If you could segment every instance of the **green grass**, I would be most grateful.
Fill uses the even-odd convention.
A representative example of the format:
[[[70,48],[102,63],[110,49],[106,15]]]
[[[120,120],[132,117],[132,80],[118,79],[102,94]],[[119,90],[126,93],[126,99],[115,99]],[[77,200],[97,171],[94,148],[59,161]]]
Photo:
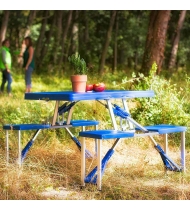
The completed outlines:
[[[15,163],[17,148],[17,135],[16,131],[10,131],[10,164],[6,168],[5,155],[5,134],[4,129],[0,128],[0,199],[3,200],[102,200],[190,200],[190,177],[189,170],[190,160],[189,135],[187,131],[186,140],[186,164],[187,168],[186,173],[164,172],[163,164],[160,156],[148,138],[134,138],[123,140],[117,146],[114,153],[107,166],[102,181],[102,191],[97,191],[96,186],[87,184],[85,188],[80,189],[80,152],[67,133],[63,130],[43,130],[39,135],[33,146],[30,150],[20,170]],[[48,121],[53,114],[55,102],[36,101],[24,100],[24,79],[22,75],[13,75],[14,81],[12,86],[13,92],[13,96],[9,97],[5,94],[0,96],[0,119],[1,125],[8,123],[37,123]],[[156,106],[155,102],[132,100],[130,104],[132,108],[134,117],[141,123],[151,120],[155,122],[158,118],[157,112],[160,107],[165,114],[162,119],[172,120],[177,123],[177,111],[172,112],[168,118],[168,103],[162,103],[166,106]],[[97,102],[82,102],[77,105],[74,116],[76,119],[85,118],[97,119],[102,122],[99,129],[109,128],[111,124],[107,110]],[[55,75],[50,75],[41,76],[33,75],[33,91],[54,91],[71,90],[71,84],[67,76],[59,77]],[[177,102],[182,103],[182,107],[175,105],[174,109],[180,108],[181,111],[188,102],[186,98],[180,98],[181,95],[171,86],[169,90],[162,88],[163,81],[156,80],[154,87],[158,94],[157,103],[159,98],[159,93],[162,93],[162,101],[168,99],[164,97],[164,91],[172,93],[172,97],[177,94]],[[180,146],[179,135],[169,135],[169,156],[180,165]],[[100,80],[106,83],[107,88],[114,87],[112,83],[114,81],[121,82],[122,75],[119,74],[110,81],[111,75],[107,75],[106,80],[104,77]],[[30,131],[26,131],[22,133],[22,142],[24,146],[34,133]],[[90,171],[96,164],[96,158],[88,159],[86,173]],[[105,141],[103,144],[103,154],[112,146],[113,141]],[[94,150],[94,141],[87,139],[87,147],[93,154]],[[145,109],[143,117],[141,114],[140,108],[136,109],[138,103]],[[156,139],[163,148],[163,138],[160,137]],[[189,119],[187,106],[183,114]],[[124,81],[123,88],[127,89],[129,84]],[[76,136],[79,129],[72,130]],[[95,78],[90,78],[90,82],[96,82]],[[157,92],[158,82],[161,88]],[[135,116],[135,111],[139,114]]]

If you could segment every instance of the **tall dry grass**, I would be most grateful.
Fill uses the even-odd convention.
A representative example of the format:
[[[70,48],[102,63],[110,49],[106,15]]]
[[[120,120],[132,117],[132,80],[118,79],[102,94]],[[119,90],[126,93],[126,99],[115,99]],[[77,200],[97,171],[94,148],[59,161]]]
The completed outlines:
[[[28,154],[21,168],[15,163],[16,157],[16,148],[11,149],[11,159],[10,164],[6,166],[4,153],[4,149],[0,150],[1,156],[0,163],[1,167],[0,176],[0,200],[44,200],[48,199],[57,200],[61,199],[66,200],[89,200],[93,199],[98,200],[190,200],[189,170],[190,156],[188,151],[186,156],[187,166],[186,173],[171,172],[165,173],[161,158],[148,139],[141,139],[141,143],[138,139],[129,139],[122,140],[116,149],[106,168],[102,182],[102,191],[98,191],[96,185],[88,184],[82,190],[80,187],[80,152],[74,143],[70,139],[65,143],[56,138],[47,143],[44,141],[35,143]],[[170,156],[178,163],[180,162],[179,157],[179,148],[170,148]],[[86,174],[96,165],[96,158],[87,159]],[[94,142],[91,140],[87,140],[87,147],[92,153],[94,150]],[[103,142],[103,154],[111,147],[111,142]],[[162,139],[159,140],[161,145]]]

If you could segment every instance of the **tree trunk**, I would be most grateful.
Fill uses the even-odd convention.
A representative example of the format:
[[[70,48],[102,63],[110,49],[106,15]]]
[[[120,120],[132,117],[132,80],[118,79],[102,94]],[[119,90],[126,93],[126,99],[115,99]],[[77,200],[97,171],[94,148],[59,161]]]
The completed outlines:
[[[107,52],[110,41],[112,31],[115,20],[116,15],[117,11],[115,10],[113,10],[111,14],[109,26],[106,36],[106,38],[104,46],[102,52],[100,63],[99,71],[100,75],[102,75],[104,71],[104,68],[106,57]]]
[[[74,53],[78,52],[78,21],[79,11],[76,10],[75,13],[75,18],[74,23],[72,29],[72,44],[71,49],[72,53]]]
[[[185,18],[186,14],[186,10],[182,10],[184,11],[181,11],[177,26],[175,33],[172,47],[171,54],[169,62],[169,66],[168,67],[171,72],[174,67],[175,67],[176,63],[176,59],[178,48],[179,43],[180,39],[180,32],[182,28]]]
[[[36,10],[31,10],[29,14],[27,23],[26,28],[26,30],[24,34],[23,40],[25,36],[26,37],[30,35],[30,28],[32,24],[34,19],[35,19],[36,15],[37,10],[36,12]],[[20,55],[23,55],[25,48],[23,44],[22,43],[20,51]],[[17,61],[21,66],[23,59],[22,57],[18,57]]]
[[[134,55],[134,70],[137,70],[138,62],[138,50],[139,49],[135,50]]]
[[[55,11],[49,25],[50,25],[50,28],[48,32],[47,31],[46,39],[45,43],[42,48],[41,55],[42,58],[41,63],[43,63],[44,58],[46,55],[47,54],[50,43],[50,41],[52,37],[55,27],[56,21],[56,11]]]
[[[88,15],[88,11],[85,10],[84,13],[85,21],[84,19],[85,23],[85,27],[84,40],[85,44],[87,44],[89,40],[89,22],[88,17],[89,19]]]
[[[40,31],[40,34],[38,38],[36,46],[35,55],[36,69],[38,69],[39,64],[40,66],[41,58],[41,53],[43,40],[45,35],[47,20],[49,12],[47,9],[43,14],[44,14],[44,19],[43,19]]]
[[[27,23],[26,28],[26,29],[24,37],[31,35],[30,34],[30,28],[36,16],[37,11],[35,10],[31,10],[29,14]]]
[[[85,10],[80,12],[80,18],[79,16],[80,21],[79,26],[79,44],[78,49],[80,53],[85,60],[88,66],[90,66],[90,62],[92,61],[91,57],[92,53],[91,48],[91,43],[89,39],[89,11]]]
[[[153,63],[156,62],[158,68],[157,69],[157,74],[159,74],[161,70],[162,65],[164,58],[165,44],[166,38],[166,34],[171,11],[169,10],[152,10],[150,14],[150,19],[146,43],[141,71],[144,75],[148,75]]]
[[[113,58],[113,66],[112,70],[113,74],[114,72],[117,68],[117,53],[118,55],[117,48],[117,41],[118,37],[117,39],[118,33],[118,21],[119,23],[118,18],[118,14],[117,12],[116,19],[115,32],[114,43]]]
[[[138,37],[140,37],[138,33],[136,34],[135,43],[134,48],[135,46],[134,53],[134,70],[136,71],[138,67],[139,50],[139,46],[141,45],[140,38]],[[139,28],[141,27],[141,21],[140,21],[142,17],[142,13],[140,12],[139,12],[136,18],[136,23]]]
[[[63,32],[61,43],[62,48],[61,51],[59,62],[59,65],[61,65],[64,60],[65,52],[65,41],[67,36],[68,30],[71,24],[72,16],[73,11],[71,10],[70,10],[68,15],[67,22],[65,28]]]
[[[2,42],[5,38],[7,29],[8,23],[10,12],[9,10],[4,10],[3,15],[1,27],[0,34],[0,47]]]
[[[57,64],[58,54],[60,51],[61,40],[62,30],[62,24],[63,10],[59,10],[61,11],[57,11],[57,17],[56,30],[54,46],[53,55],[53,62],[56,66]]]

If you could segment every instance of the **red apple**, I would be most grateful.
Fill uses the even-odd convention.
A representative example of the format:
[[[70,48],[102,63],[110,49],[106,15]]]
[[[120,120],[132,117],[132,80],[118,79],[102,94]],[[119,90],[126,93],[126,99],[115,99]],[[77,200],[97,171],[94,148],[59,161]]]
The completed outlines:
[[[87,84],[86,87],[86,91],[92,91],[93,89],[93,84]]]
[[[101,92],[105,90],[105,84],[103,83],[97,83],[93,85],[93,90],[97,92]]]

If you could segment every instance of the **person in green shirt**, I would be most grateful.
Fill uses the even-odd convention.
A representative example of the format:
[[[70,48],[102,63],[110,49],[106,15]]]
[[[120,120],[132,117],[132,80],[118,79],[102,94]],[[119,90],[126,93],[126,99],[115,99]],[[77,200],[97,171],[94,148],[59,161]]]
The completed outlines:
[[[5,39],[2,43],[2,47],[0,49],[0,70],[2,71],[2,75],[1,92],[5,91],[4,90],[4,87],[7,82],[7,92],[10,97],[11,95],[11,89],[12,79],[11,70],[12,60],[9,48],[10,46],[10,44],[9,39]]]

